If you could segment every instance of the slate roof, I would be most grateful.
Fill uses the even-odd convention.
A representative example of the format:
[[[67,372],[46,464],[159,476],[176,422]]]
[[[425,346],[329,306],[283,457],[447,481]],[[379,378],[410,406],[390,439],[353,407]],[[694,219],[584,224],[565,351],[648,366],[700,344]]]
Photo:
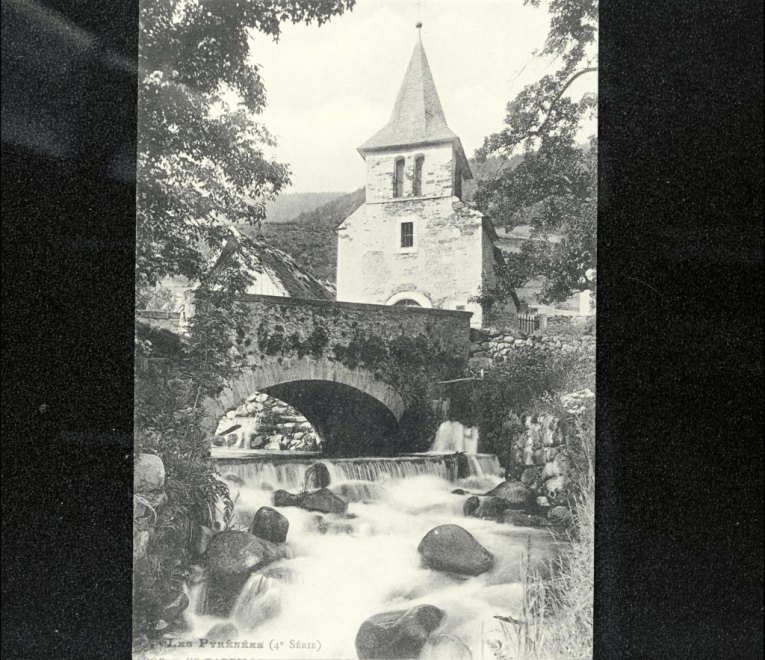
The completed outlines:
[[[222,265],[235,251],[246,251],[253,261],[256,267],[264,270],[276,284],[281,286],[289,297],[329,300],[334,299],[333,294],[316,278],[301,267],[293,257],[262,240],[249,237],[233,226],[230,229],[230,235],[212,268],[214,270]],[[252,274],[257,278],[257,272]]]
[[[389,120],[386,125],[362,145],[358,149],[360,153],[399,146],[408,146],[426,143],[433,143],[450,141],[455,143],[461,159],[467,163],[459,137],[448,127],[422,43],[418,38]],[[468,178],[473,177],[468,166],[464,175]]]

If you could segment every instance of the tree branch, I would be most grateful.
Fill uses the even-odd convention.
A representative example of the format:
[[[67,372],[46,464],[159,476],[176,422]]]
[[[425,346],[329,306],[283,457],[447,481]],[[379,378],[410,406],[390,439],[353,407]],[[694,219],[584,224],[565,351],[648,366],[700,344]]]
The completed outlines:
[[[560,100],[566,91],[573,83],[577,79],[585,74],[598,71],[598,67],[588,67],[574,74],[563,86],[552,101],[550,107],[544,120],[536,130],[530,132],[528,136],[538,136],[548,124],[553,111]]]

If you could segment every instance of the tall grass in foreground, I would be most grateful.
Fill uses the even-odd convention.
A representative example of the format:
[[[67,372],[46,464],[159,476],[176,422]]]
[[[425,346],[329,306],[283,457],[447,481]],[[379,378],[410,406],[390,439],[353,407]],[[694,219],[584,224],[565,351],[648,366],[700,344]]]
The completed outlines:
[[[569,449],[574,467],[570,489],[574,523],[564,539],[563,551],[560,557],[552,563],[550,574],[545,576],[529,564],[530,547],[521,565],[523,597],[518,619],[511,617],[495,617],[502,622],[505,638],[502,651],[494,655],[500,660],[586,660],[592,658],[593,650],[594,540],[594,469],[595,449],[594,402],[572,418],[573,431],[569,438]]]

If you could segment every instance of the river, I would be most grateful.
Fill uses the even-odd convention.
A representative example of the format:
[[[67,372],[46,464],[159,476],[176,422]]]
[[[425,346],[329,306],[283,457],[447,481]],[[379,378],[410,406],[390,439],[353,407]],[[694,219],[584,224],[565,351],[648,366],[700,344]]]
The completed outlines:
[[[293,506],[277,509],[290,520],[287,542],[292,557],[274,563],[249,578],[228,618],[223,619],[204,614],[205,581],[202,572],[188,587],[190,602],[185,614],[188,630],[169,644],[189,644],[191,648],[161,648],[147,658],[303,658],[356,659],[354,641],[361,622],[377,613],[428,604],[441,608],[447,615],[437,633],[459,640],[444,657],[491,659],[493,640],[505,637],[495,615],[519,617],[522,592],[520,566],[530,547],[532,564],[542,566],[557,553],[550,532],[463,516],[464,495],[451,493],[458,488],[475,493],[484,493],[502,480],[498,460],[492,455],[469,455],[469,476],[454,480],[445,459],[435,453],[401,458],[325,460],[332,478],[330,488],[349,500],[348,517],[316,514]],[[305,471],[314,459],[302,461],[227,461],[220,467],[236,500],[234,528],[246,529],[255,512],[262,506],[272,506],[273,489],[283,488],[295,492],[301,488]],[[460,577],[423,567],[416,547],[429,530],[442,524],[458,524],[468,531],[497,558],[493,570],[476,577]],[[239,631],[238,643],[246,642],[251,648],[214,649],[200,641],[214,625],[233,622]],[[430,650],[427,657],[443,657]]]

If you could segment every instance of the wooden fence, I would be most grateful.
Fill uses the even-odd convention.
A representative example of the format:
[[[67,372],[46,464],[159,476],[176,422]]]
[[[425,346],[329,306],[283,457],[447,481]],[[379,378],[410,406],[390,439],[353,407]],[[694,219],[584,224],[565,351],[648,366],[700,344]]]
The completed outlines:
[[[519,315],[519,328],[521,332],[528,335],[532,334],[540,329],[540,318],[536,315]]]

